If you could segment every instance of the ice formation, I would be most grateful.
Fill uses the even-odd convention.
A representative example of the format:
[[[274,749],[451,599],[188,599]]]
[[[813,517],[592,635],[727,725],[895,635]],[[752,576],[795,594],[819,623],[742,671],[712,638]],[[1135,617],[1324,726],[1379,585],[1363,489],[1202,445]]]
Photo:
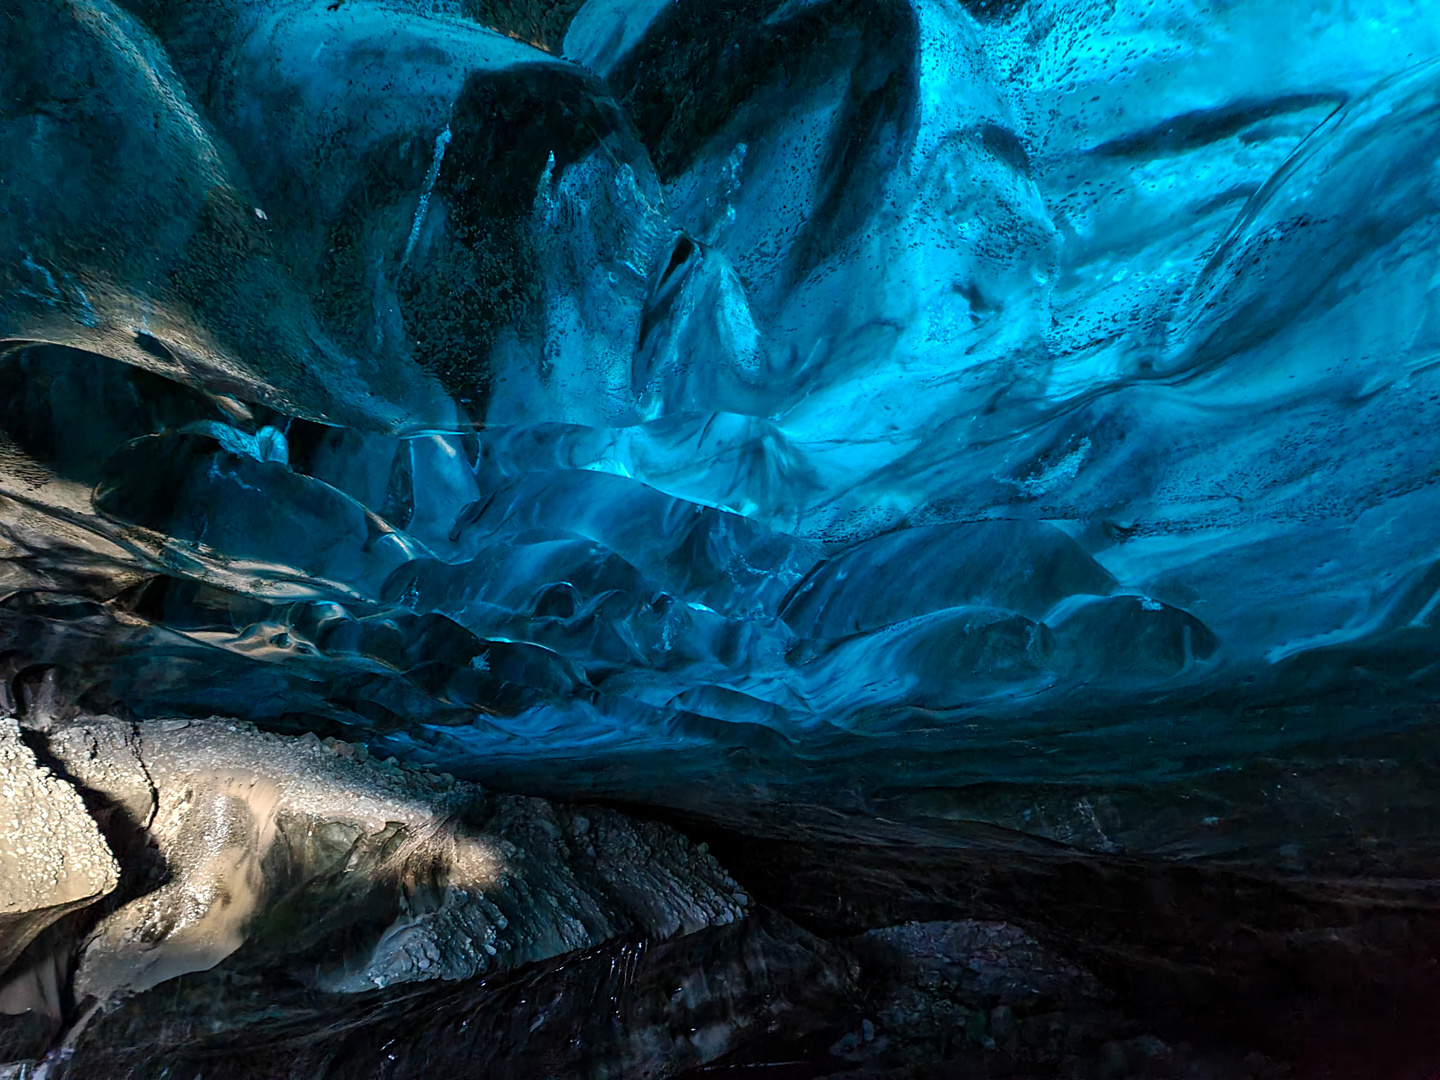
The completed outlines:
[[[595,0],[578,10],[558,58],[460,18],[399,3],[211,5],[169,20],[96,2],[22,4],[6,21],[4,364],[6,617],[50,628],[52,660],[73,654],[117,704],[139,715],[217,709],[259,722],[388,735],[391,747],[446,760],[623,753],[630,745],[761,745],[822,759],[872,735],[922,730],[928,748],[997,742],[1038,714],[1065,718],[1026,735],[1048,748],[1144,708],[1183,718],[1217,694],[1242,707],[1350,692],[1426,695],[1436,590],[1432,496],[1435,181],[1427,154],[1437,83],[1424,7],[1313,5],[1280,19],[1243,2],[1203,15],[1186,3],[977,5],[936,2],[663,5]],[[1207,714],[1206,739],[1273,739],[1250,728]]]

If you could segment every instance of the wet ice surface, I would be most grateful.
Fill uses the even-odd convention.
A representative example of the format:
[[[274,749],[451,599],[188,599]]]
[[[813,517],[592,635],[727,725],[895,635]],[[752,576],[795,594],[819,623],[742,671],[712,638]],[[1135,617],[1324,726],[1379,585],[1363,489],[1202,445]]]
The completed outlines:
[[[572,22],[559,59],[455,15],[363,0],[210,6],[171,18],[162,3],[23,3],[1,31],[0,54],[46,58],[1,69],[0,336],[0,618],[12,669],[60,663],[75,698],[138,717],[222,713],[285,730],[341,735],[466,774],[663,801],[691,780],[809,786],[810,798],[842,806],[852,785],[884,785],[895,801],[943,783],[1163,785],[1416,727],[1437,693],[1437,415],[1440,27],[1423,3],[1066,3],[589,1]],[[1201,853],[1244,847],[1209,811],[1147,843]],[[1092,807],[1085,822],[1040,831],[1104,850],[1116,843]]]

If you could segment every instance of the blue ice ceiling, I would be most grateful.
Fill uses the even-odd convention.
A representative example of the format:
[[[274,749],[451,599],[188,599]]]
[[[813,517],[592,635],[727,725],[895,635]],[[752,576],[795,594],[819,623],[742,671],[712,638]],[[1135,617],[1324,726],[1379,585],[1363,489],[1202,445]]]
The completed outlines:
[[[0,624],[14,663],[58,664],[75,696],[136,715],[221,714],[351,736],[474,774],[565,762],[577,776],[643,755],[778,777],[797,762],[814,777],[885,746],[885,781],[1178,775],[1329,733],[1404,728],[1440,689],[1440,254],[1440,21],[1429,3],[848,0],[587,0],[554,56],[437,5],[366,0],[201,4],[161,18],[159,0],[18,0],[0,21]]]

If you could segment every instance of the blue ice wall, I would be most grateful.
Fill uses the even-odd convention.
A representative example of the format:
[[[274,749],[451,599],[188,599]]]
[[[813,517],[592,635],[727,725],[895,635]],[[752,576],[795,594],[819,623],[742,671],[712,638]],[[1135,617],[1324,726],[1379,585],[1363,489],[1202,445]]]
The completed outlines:
[[[209,712],[357,737],[464,772],[561,766],[581,779],[632,761],[631,793],[724,765],[740,777],[843,776],[859,758],[889,785],[1111,777],[1138,784],[1216,769],[1313,741],[1410,729],[1440,689],[1440,20],[1428,2],[1101,0],[587,0],[555,56],[431,5],[366,0],[209,4],[158,19],[155,3],[21,0],[0,27],[0,610],[12,665],[58,664],[78,698],[138,715]]]

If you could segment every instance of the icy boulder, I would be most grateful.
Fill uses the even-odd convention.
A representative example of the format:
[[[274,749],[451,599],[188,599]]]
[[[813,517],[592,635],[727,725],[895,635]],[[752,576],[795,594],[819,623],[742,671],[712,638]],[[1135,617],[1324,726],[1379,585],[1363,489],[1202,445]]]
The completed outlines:
[[[86,748],[132,741],[156,794],[153,815],[131,822],[157,850],[165,872],[91,931],[80,954],[74,992],[106,1004],[227,961],[241,971],[284,967],[321,991],[346,994],[414,981],[469,978],[587,949],[624,933],[657,941],[740,919],[746,901],[718,865],[671,830],[632,821],[608,810],[563,810],[539,800],[490,795],[452,778],[381,765],[347,744],[271,737],[226,721],[163,721],[131,727],[113,719],[80,717],[53,734],[59,749],[90,777],[95,794],[122,799],[125,786],[87,762]]]
[[[37,763],[33,753],[22,740],[19,726],[12,717],[0,719],[0,814],[4,814],[0,835],[0,975],[44,928],[67,913],[95,902],[115,888],[119,876],[117,863],[74,787]]]

